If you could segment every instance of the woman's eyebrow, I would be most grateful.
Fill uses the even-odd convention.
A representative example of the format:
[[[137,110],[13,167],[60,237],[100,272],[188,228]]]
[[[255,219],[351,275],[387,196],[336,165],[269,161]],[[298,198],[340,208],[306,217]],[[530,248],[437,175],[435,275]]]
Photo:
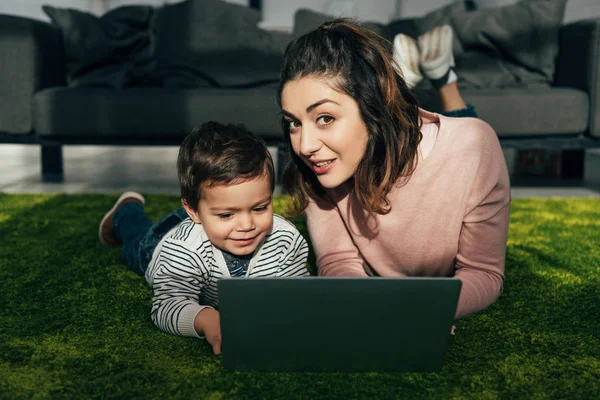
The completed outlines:
[[[306,112],[309,113],[317,107],[325,103],[333,103],[339,106],[340,104],[332,100],[325,98],[307,107]]]
[[[309,113],[321,105],[327,103],[333,103],[339,106],[341,105],[337,102],[329,99],[324,99],[320,100],[311,105],[306,108],[306,112]],[[288,111],[287,111],[283,109],[282,112],[285,116],[295,119],[297,119],[297,117]]]
[[[282,114],[285,116],[295,119],[296,119],[298,118],[291,113],[287,111],[282,109]]]

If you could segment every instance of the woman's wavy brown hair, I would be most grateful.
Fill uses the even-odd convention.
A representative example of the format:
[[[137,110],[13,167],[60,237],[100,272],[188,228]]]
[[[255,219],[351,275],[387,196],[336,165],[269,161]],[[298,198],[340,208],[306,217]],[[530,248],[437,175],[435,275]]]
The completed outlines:
[[[392,45],[390,41],[362,27],[350,19],[337,19],[323,24],[316,29],[290,42],[285,51],[277,100],[281,108],[281,94],[286,83],[307,76],[331,80],[335,89],[352,97],[358,104],[361,116],[368,130],[369,137],[366,151],[353,177],[354,196],[366,211],[387,215],[391,209],[387,196],[401,177],[410,177],[416,166],[418,145],[421,140],[418,103],[397,70],[397,66],[393,60]],[[284,190],[290,194],[293,200],[287,215],[299,215],[307,207],[309,198],[323,197],[326,193],[313,172],[291,149],[290,134],[282,120],[285,139],[290,149],[291,157],[283,175]]]

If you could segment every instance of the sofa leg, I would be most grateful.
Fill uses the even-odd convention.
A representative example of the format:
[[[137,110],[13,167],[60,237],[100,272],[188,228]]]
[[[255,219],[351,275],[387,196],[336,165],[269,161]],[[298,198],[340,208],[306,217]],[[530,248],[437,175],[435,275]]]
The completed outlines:
[[[61,145],[41,145],[42,182],[52,183],[64,181],[63,164],[62,149]]]
[[[584,178],[585,150],[581,149],[574,150],[564,150],[561,155],[562,159],[561,166],[561,179],[573,179],[580,180]]]

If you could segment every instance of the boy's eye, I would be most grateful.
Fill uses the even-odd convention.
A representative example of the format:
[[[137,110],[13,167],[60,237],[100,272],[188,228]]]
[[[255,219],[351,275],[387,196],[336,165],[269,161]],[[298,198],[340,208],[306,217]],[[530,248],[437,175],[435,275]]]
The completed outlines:
[[[258,207],[254,208],[254,211],[257,212],[261,212],[266,211],[268,207],[266,206],[260,206],[262,207]]]
[[[334,118],[334,117],[327,115],[322,115],[317,118],[317,125],[321,125],[322,126],[331,124],[335,119]]]
[[[230,213],[226,213],[222,214],[218,214],[218,217],[221,219],[228,219],[232,217],[232,214]]]

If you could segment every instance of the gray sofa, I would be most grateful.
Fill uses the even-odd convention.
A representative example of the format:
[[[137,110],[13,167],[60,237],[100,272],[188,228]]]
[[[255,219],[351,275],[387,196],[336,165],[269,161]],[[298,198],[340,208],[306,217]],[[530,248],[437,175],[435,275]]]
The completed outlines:
[[[64,39],[59,28],[51,23],[0,14],[0,143],[26,143],[40,146],[42,180],[50,182],[63,181],[62,146],[83,144],[110,145],[178,145],[197,123],[209,120],[243,124],[263,137],[270,144],[282,147],[282,134],[275,94],[278,83],[272,79],[263,79],[260,84],[206,85],[185,86],[171,85],[122,87],[82,86],[73,85],[68,72],[70,58],[65,53]],[[600,20],[586,20],[560,26],[559,47],[553,79],[550,85],[496,88],[464,88],[462,92],[467,102],[473,104],[481,118],[491,124],[505,147],[577,149],[600,146]],[[268,45],[282,52],[282,44],[295,35],[270,37]]]

